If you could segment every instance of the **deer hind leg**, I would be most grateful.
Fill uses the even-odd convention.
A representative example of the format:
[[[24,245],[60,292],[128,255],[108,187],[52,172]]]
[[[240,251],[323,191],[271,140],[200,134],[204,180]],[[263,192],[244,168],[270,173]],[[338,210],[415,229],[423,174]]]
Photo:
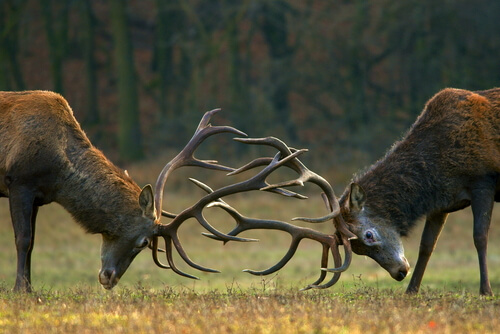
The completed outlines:
[[[31,292],[31,254],[33,249],[35,232],[35,223],[38,210],[38,206],[34,205],[34,197],[31,191],[21,188],[22,189],[10,188],[9,200],[11,216],[13,226],[15,235],[15,241],[17,253],[17,270],[16,281],[14,291],[22,291]]]
[[[494,201],[495,193],[494,186],[489,188],[480,188],[472,190],[472,197],[471,204],[474,221],[474,227],[473,234],[474,242],[478,255],[480,274],[480,295],[493,295],[488,277],[487,260],[486,258],[487,254],[487,249],[488,235]]]
[[[410,294],[417,293],[419,289],[427,264],[431,256],[443,227],[447,217],[448,213],[440,213],[427,217],[422,235],[417,263],[409,284],[407,288],[406,293]]]

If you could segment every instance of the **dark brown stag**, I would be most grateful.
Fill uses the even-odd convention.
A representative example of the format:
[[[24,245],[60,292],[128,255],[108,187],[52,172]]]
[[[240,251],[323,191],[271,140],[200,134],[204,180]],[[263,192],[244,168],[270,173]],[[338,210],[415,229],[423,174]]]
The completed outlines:
[[[291,259],[303,237],[315,240],[323,245],[321,268],[327,268],[329,253],[333,255],[336,268],[332,269],[335,273],[329,282],[319,285],[325,280],[326,272],[322,271],[319,279],[307,288],[332,286],[348,266],[351,258],[350,238],[356,238],[348,229],[340,214],[340,207],[330,185],[323,178],[307,169],[297,158],[306,151],[291,149],[276,138],[251,139],[237,138],[241,143],[267,145],[279,150],[274,158],[260,158],[237,170],[219,165],[214,161],[204,161],[194,158],[193,153],[203,140],[217,133],[229,133],[242,137],[244,133],[229,126],[211,126],[208,121],[217,110],[205,113],[193,137],[182,151],[166,165],[158,178],[155,194],[149,185],[142,189],[125,173],[116,167],[98,150],[92,145],[80,127],[65,99],[56,93],[41,91],[24,92],[0,92],[0,198],[8,196],[18,257],[15,290],[31,291],[30,262],[34,243],[35,225],[38,207],[51,202],[58,202],[71,213],[75,220],[90,233],[101,233],[103,240],[101,251],[102,266],[98,278],[104,288],[110,289],[115,286],[137,254],[149,245],[152,249],[154,262],[162,268],[169,268],[181,275],[194,278],[178,269],[174,263],[172,254],[174,247],[186,263],[199,270],[215,272],[193,262],[184,251],[177,234],[178,229],[188,218],[194,218],[208,231],[207,236],[224,241],[251,241],[235,236],[247,229],[274,229],[286,231],[292,235],[290,250],[278,264],[262,272],[248,271],[254,274],[266,274],[279,270]],[[227,196],[244,191],[262,190],[299,198],[305,197],[285,188],[290,186],[303,185],[304,181],[315,183],[324,191],[324,198],[330,213],[319,219],[300,218],[314,223],[334,219],[337,233],[330,235],[278,221],[251,219],[241,215],[221,199]],[[195,166],[228,171],[234,174],[260,166],[265,167],[244,181],[213,190],[199,181],[192,180],[208,194],[175,216],[162,210],[163,189],[171,172],[182,166]],[[227,235],[210,226],[203,214],[203,209],[213,205],[226,210],[236,221],[237,227]],[[300,177],[289,182],[271,185],[265,179],[282,165],[297,172]],[[161,263],[158,257],[158,237],[165,239],[168,266]],[[344,244],[346,257],[343,265],[338,247]],[[160,222],[162,215],[172,220],[167,225]]]
[[[390,273],[393,278],[401,280],[408,274],[409,266],[404,256],[401,238],[409,233],[419,218],[426,217],[417,263],[407,290],[408,294],[418,292],[425,269],[449,213],[471,206],[474,219],[473,237],[479,260],[480,276],[480,294],[491,295],[492,291],[489,283],[486,257],[488,233],[494,201],[499,201],[500,145],[500,89],[473,92],[459,89],[445,89],[429,100],[424,109],[403,140],[395,144],[386,156],[372,166],[363,174],[355,177],[340,199],[341,212],[350,229],[358,238],[352,241],[352,248],[355,253],[367,255],[375,260]]]

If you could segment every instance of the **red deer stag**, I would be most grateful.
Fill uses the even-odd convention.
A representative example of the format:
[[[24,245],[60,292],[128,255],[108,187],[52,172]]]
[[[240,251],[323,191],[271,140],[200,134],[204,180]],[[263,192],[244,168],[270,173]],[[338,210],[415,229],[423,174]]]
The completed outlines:
[[[352,251],[371,257],[390,273],[393,278],[401,281],[408,273],[409,265],[404,256],[401,237],[407,235],[420,217],[426,217],[416,266],[406,293],[418,293],[425,269],[449,213],[471,206],[474,220],[473,237],[479,260],[480,278],[480,295],[492,295],[488,274],[486,257],[488,233],[493,205],[500,197],[499,175],[500,171],[500,88],[488,90],[474,92],[456,89],[444,89],[429,100],[424,109],[403,140],[395,144],[387,154],[363,174],[355,177],[340,199],[341,212],[350,229],[358,238],[352,241]]]
[[[326,268],[330,252],[335,262],[335,273],[329,282],[321,285],[327,274],[323,270],[318,280],[306,288],[324,288],[334,284],[349,265],[351,258],[350,239],[356,237],[348,229],[340,213],[340,207],[331,187],[324,179],[306,168],[297,157],[306,151],[291,149],[276,138],[249,139],[235,138],[242,143],[272,146],[279,151],[274,158],[258,158],[238,170],[219,165],[215,162],[196,159],[193,154],[202,141],[215,134],[224,133],[246,136],[242,131],[226,126],[211,126],[208,121],[217,110],[205,113],[194,135],[183,150],[165,166],[158,178],[155,191],[148,185],[142,189],[125,173],[116,167],[98,150],[92,145],[80,127],[65,99],[56,93],[41,91],[0,92],[0,198],[8,196],[17,252],[17,272],[15,290],[31,291],[30,261],[34,243],[36,217],[39,206],[53,202],[60,203],[87,232],[101,234],[103,239],[101,254],[102,265],[98,278],[104,288],[110,289],[115,286],[137,254],[146,247],[152,248],[153,261],[159,266],[191,278],[196,278],[179,270],[173,262],[173,245],[181,257],[189,265],[202,271],[217,272],[193,262],[184,251],[177,234],[178,228],[186,219],[195,218],[208,232],[207,236],[224,241],[253,241],[235,236],[242,231],[255,228],[283,230],[293,236],[290,249],[279,263],[263,272],[249,271],[254,274],[267,274],[278,270],[286,264],[294,254],[302,238],[314,239],[323,245],[321,267]],[[307,182],[316,183],[324,192],[324,198],[330,213],[321,218],[314,219],[300,218],[307,221],[321,222],[333,219],[337,233],[330,235],[278,221],[253,219],[241,215],[221,199],[232,194],[255,190],[262,190],[299,198],[305,197],[284,188]],[[195,166],[238,173],[259,166],[265,167],[246,180],[213,190],[199,181],[191,180],[208,193],[190,207],[175,215],[162,210],[163,189],[171,172],[182,166]],[[219,207],[227,211],[237,222],[237,227],[230,234],[225,234],[212,227],[202,213],[209,206]],[[282,165],[300,174],[297,179],[279,184],[269,184],[265,179]],[[165,239],[168,266],[161,263],[158,257],[158,237]],[[338,247],[343,243],[345,250],[345,259],[343,265]],[[172,220],[164,225],[160,220],[163,215]]]

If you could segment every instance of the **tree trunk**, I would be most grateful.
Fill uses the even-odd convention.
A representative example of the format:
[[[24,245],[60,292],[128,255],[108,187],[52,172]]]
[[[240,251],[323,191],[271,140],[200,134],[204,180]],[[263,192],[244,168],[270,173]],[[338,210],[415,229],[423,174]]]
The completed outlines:
[[[51,0],[40,0],[41,9],[45,24],[50,53],[50,60],[54,91],[64,94],[63,71],[63,61],[66,55],[67,47],[68,19],[68,12],[69,2],[56,3],[54,7]],[[54,18],[53,11],[57,11]]]
[[[238,115],[237,122],[237,127],[245,132],[250,130],[252,126],[252,115],[248,112],[251,108],[247,91],[244,86],[244,78],[242,74],[245,70],[240,54],[240,50],[238,38],[239,36],[238,21],[235,17],[234,19],[229,19],[226,27],[228,46],[228,58],[229,82],[230,110]]]
[[[24,10],[24,5],[26,4],[26,0],[9,1],[0,2],[0,86],[0,90],[9,90],[13,89],[18,90],[25,90],[25,85],[24,80],[18,60],[18,54],[19,24],[21,16]]]
[[[85,73],[87,101],[87,111],[84,123],[89,126],[94,126],[99,124],[100,120],[98,104],[98,85],[96,71],[96,61],[94,56],[95,46],[95,19],[90,0],[81,0],[82,14],[83,53],[85,64]]]
[[[119,109],[119,131],[118,135],[119,151],[122,158],[129,161],[133,160],[137,160],[143,157],[141,133],[140,128],[138,98],[136,83],[136,75],[134,67],[133,52],[132,43],[128,29],[126,11],[126,0],[111,0],[111,18],[112,30],[114,41],[114,55],[118,85]]]
[[[292,47],[288,44],[288,34],[287,19],[286,14],[290,7],[283,1],[276,1],[263,4],[262,13],[263,17],[262,22],[262,31],[268,45],[271,61],[271,80],[276,80],[274,83],[274,88],[271,94],[271,100],[278,118],[277,122],[283,124],[288,137],[292,141],[297,141],[297,132],[296,127],[291,117],[291,112],[289,102],[290,83],[291,79],[287,74],[291,72],[291,62],[294,51]]]
[[[160,118],[160,122],[164,122],[168,117],[168,110],[172,109],[168,102],[169,90],[173,81],[173,48],[175,36],[175,32],[178,26],[182,24],[182,20],[183,14],[178,4],[177,0],[168,1],[160,0],[156,0],[157,16],[155,40],[155,46],[154,69],[158,71],[159,79],[159,96]]]

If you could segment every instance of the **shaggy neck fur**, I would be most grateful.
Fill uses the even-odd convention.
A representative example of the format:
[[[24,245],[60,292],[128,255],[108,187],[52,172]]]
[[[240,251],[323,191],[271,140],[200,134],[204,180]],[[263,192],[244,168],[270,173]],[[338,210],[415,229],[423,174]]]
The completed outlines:
[[[437,166],[432,156],[423,156],[407,150],[403,142],[397,146],[384,158],[371,167],[367,172],[353,180],[363,188],[366,194],[365,209],[370,216],[380,217],[394,225],[401,235],[407,235],[418,219],[425,215],[439,205],[439,181],[435,178]]]
[[[104,233],[110,235],[120,235],[124,227],[120,226],[121,216],[129,214],[142,215],[138,204],[140,189],[136,183],[122,171],[115,166],[98,150],[91,146],[89,141],[76,140],[68,144],[66,152],[66,165],[63,186],[60,190],[57,201],[70,212],[76,221],[90,233]]]

